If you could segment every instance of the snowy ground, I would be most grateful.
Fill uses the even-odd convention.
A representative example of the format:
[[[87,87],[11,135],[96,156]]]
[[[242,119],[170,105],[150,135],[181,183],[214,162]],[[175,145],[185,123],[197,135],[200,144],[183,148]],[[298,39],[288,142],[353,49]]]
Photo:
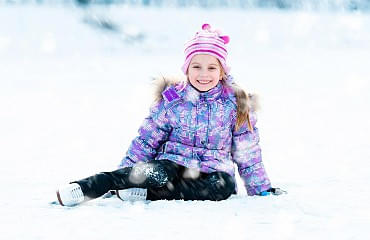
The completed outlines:
[[[262,239],[365,239],[369,236],[370,166],[369,134],[370,72],[368,65],[370,58],[370,15],[355,13],[244,11],[149,9],[117,7],[85,9],[38,6],[0,6],[0,157],[1,161],[0,222],[2,239],[101,239],[118,237],[124,239]],[[209,202],[162,201],[130,204],[114,199],[99,199],[75,208],[64,208],[47,204],[55,198],[54,193],[57,186],[101,171],[114,169],[124,154],[137,129],[148,112],[151,77],[163,74],[180,74],[183,43],[205,22],[224,30],[231,37],[229,59],[235,79],[243,86],[261,96],[262,110],[259,114],[259,124],[264,161],[273,185],[287,190],[290,194],[277,197],[247,197],[244,191],[227,201]],[[98,28],[104,20],[113,30]]]

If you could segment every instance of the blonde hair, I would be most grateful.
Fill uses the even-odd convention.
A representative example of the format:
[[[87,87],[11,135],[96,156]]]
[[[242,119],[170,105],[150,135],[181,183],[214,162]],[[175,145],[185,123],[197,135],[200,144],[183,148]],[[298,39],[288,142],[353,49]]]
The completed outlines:
[[[246,122],[247,122],[249,131],[253,132],[253,128],[251,123],[250,116],[249,114],[250,110],[248,106],[249,97],[247,93],[239,86],[235,83],[234,82],[230,85],[226,84],[227,76],[219,60],[217,58],[221,71],[222,83],[223,84],[232,88],[235,94],[237,105],[237,117],[236,121],[235,130],[238,131],[242,125]]]

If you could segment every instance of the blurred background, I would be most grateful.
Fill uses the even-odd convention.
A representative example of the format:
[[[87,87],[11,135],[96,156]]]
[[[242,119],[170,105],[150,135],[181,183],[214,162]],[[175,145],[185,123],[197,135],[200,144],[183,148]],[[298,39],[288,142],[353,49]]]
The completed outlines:
[[[265,166],[274,186],[288,190],[288,197],[267,202],[270,212],[262,222],[281,221],[271,213],[283,206],[290,225],[284,231],[282,239],[294,239],[296,233],[305,233],[307,238],[325,236],[340,239],[362,239],[367,229],[365,225],[369,218],[365,199],[370,198],[366,187],[369,183],[370,152],[367,137],[370,133],[368,121],[370,101],[369,89],[370,81],[370,0],[362,0],[152,0],[132,1],[118,0],[0,0],[0,147],[2,195],[0,202],[2,219],[0,223],[12,230],[19,219],[19,211],[26,212],[22,219],[23,224],[38,217],[58,214],[45,209],[45,203],[54,198],[54,190],[58,185],[102,171],[115,170],[148,111],[151,101],[151,79],[156,76],[181,75],[180,67],[184,61],[183,46],[205,22],[230,37],[228,62],[235,80],[247,90],[260,96],[261,110],[258,114],[262,151]],[[251,217],[248,221],[249,231],[258,236],[260,229]],[[26,239],[46,237],[35,230],[25,229],[32,234]],[[255,218],[259,207],[245,207]],[[9,230],[5,235],[18,238],[24,236]],[[242,202],[247,201],[245,191],[241,188]],[[150,217],[159,217],[159,212],[148,212]],[[97,231],[97,239],[103,236],[104,231]],[[205,213],[204,219],[213,219],[212,215]],[[195,221],[200,226],[209,227],[201,221]],[[280,231],[270,231],[273,238]],[[25,195],[31,198],[24,204]],[[62,218],[62,222],[68,222],[70,218]],[[49,225],[50,233],[56,229]],[[202,210],[191,205],[191,209]]]

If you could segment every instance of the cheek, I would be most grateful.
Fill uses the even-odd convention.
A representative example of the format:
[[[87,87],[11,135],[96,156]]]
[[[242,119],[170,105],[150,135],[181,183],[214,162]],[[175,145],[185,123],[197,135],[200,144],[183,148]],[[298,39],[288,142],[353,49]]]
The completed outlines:
[[[215,79],[221,79],[222,77],[221,72],[217,71],[219,72],[214,73],[213,76]]]
[[[188,78],[191,82],[192,81],[196,78],[196,73],[193,72],[189,72],[188,74]]]

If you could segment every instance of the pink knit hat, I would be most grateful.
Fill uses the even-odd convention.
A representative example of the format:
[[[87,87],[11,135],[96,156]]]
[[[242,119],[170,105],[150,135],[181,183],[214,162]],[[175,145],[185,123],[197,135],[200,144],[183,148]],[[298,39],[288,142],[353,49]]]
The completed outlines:
[[[226,63],[227,55],[227,50],[226,45],[230,40],[228,36],[220,36],[221,34],[219,30],[211,30],[211,26],[208,24],[202,24],[202,30],[196,33],[194,38],[189,41],[185,44],[185,51],[184,49],[185,57],[185,61],[182,67],[182,71],[186,74],[192,57],[198,54],[206,54],[214,56],[219,60],[226,74],[229,74],[230,70]]]

